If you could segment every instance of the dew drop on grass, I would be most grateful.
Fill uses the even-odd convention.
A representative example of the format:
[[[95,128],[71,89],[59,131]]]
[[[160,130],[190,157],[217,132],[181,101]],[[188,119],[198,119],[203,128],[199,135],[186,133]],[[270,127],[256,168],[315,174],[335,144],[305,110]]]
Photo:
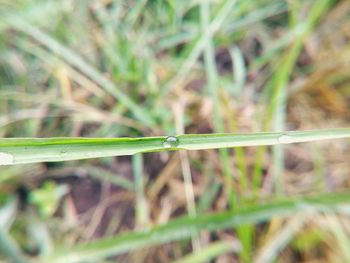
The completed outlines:
[[[290,135],[286,134],[282,134],[282,135],[278,137],[278,142],[282,144],[285,144],[293,142],[293,139]]]
[[[179,142],[178,138],[177,138],[174,136],[169,136],[164,140],[163,145],[163,147],[166,148],[174,148],[178,146]]]
[[[0,152],[0,165],[9,165],[13,164],[14,160],[14,159],[13,155],[12,155],[8,153]]]

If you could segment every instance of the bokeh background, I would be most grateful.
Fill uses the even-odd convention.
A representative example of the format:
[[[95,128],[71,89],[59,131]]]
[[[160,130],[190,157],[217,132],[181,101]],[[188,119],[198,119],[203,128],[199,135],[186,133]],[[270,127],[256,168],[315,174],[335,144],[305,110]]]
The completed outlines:
[[[0,137],[54,137],[58,136],[115,137],[155,136],[188,133],[254,132],[349,127],[350,83],[350,1],[316,0],[202,0],[138,0],[0,0]],[[349,143],[346,139],[275,147],[257,147],[217,150],[151,153],[135,156],[0,167],[0,262],[38,262],[64,245],[69,247],[163,224],[174,218],[226,211],[232,203],[237,207],[299,196],[316,196],[327,192],[338,193],[350,188]],[[189,239],[130,251],[116,257],[101,257],[90,262],[170,262],[213,250],[212,262],[350,262],[350,221],[348,216],[325,212],[311,216],[301,213],[284,218],[274,217],[266,223],[210,232],[205,231]],[[210,262],[207,254],[205,260],[187,258],[188,262]]]

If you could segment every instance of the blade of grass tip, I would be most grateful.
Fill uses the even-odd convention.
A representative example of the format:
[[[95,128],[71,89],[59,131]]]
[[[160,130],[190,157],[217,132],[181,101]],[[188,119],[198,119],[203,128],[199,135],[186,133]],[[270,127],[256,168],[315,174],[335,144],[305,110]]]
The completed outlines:
[[[295,236],[300,230],[304,225],[307,219],[307,215],[299,215],[291,219],[284,225],[282,229],[277,232],[273,237],[268,240],[262,248],[257,254],[253,262],[260,263],[264,263],[275,262],[278,255],[280,251],[282,251]]]
[[[253,70],[257,70],[262,67],[270,61],[273,60],[273,57],[278,55],[279,52],[284,49],[297,38],[304,29],[304,24],[300,24],[294,28],[289,29],[287,33],[278,39],[275,40],[270,43],[267,51],[259,57],[254,60],[250,68]],[[277,69],[279,66],[278,62],[277,64],[272,66],[273,69]],[[262,92],[265,93],[265,90]]]
[[[234,78],[233,83],[233,88],[232,92],[234,96],[238,99],[241,94],[245,84],[247,72],[242,52],[240,50],[237,46],[233,46],[235,47],[230,48],[229,52],[230,54],[231,60],[233,63],[233,74]]]
[[[147,204],[147,202],[144,193],[144,181],[143,176],[144,178],[143,169],[143,158],[142,154],[137,154],[132,157],[132,163],[133,169],[135,190],[136,200],[136,220],[137,228],[144,229],[149,223]]]
[[[111,45],[113,44],[117,36],[114,30],[114,24],[111,16],[106,7],[102,2],[96,1],[93,6],[94,12],[96,14],[96,18],[98,19],[102,26],[104,34],[106,37],[106,39],[109,43],[106,44]]]
[[[110,62],[115,67],[120,69],[123,68],[122,63],[123,60],[118,53],[116,46],[117,40],[117,33],[115,31],[114,25],[120,24],[119,18],[121,15],[117,13],[115,17],[117,21],[113,21],[111,16],[102,2],[96,1],[94,5],[94,13],[99,22],[102,26],[104,33],[105,39],[101,48],[105,52],[106,56]],[[121,10],[120,8],[117,10]]]
[[[140,13],[141,15],[148,1],[146,0],[140,0],[142,1],[137,1],[133,6],[133,7],[128,10],[126,20],[128,25],[129,24],[131,28],[132,27],[140,17]]]
[[[324,194],[312,197],[298,198],[286,198],[262,205],[253,205],[247,206],[236,211],[230,211],[206,215],[200,215],[195,218],[189,217],[184,217],[173,220],[163,225],[157,226],[147,231],[142,231],[127,233],[115,237],[102,239],[88,243],[79,244],[73,247],[57,250],[52,254],[46,258],[42,258],[41,262],[82,262],[87,260],[94,261],[104,258],[117,255],[128,252],[147,247],[190,238],[192,233],[198,233],[201,231],[217,231],[223,229],[235,227],[244,224],[254,224],[268,220],[273,217],[285,217],[293,215],[297,213],[306,213],[308,214],[327,211],[341,212],[345,206],[349,206],[350,196],[349,192],[340,193]]]
[[[220,242],[210,243],[207,247],[202,249],[202,251],[190,254],[174,262],[175,263],[196,263],[207,262],[214,259],[219,256],[225,254],[232,252],[238,252],[240,249],[240,244],[237,242],[233,242],[224,241]]]
[[[350,243],[348,233],[345,229],[341,222],[339,217],[335,214],[334,213],[330,213],[326,215],[326,218],[328,222],[328,227],[333,233],[342,252],[343,252],[344,262],[350,262],[350,249],[349,251]]]
[[[64,46],[53,38],[43,32],[34,26],[25,21],[18,17],[12,17],[7,21],[17,30],[24,33],[37,41],[48,48],[54,53],[73,66],[77,68],[84,74],[90,78],[99,85],[107,92],[115,98],[122,104],[132,112],[138,120],[146,124],[150,127],[155,126],[155,122],[151,116],[128,96],[119,89],[115,87],[113,83],[85,61],[76,53]]]
[[[153,152],[169,150],[199,150],[225,148],[249,146],[287,144],[291,143],[310,142],[320,140],[338,139],[350,137],[350,128],[343,128],[341,129],[313,130],[309,131],[274,132],[266,133],[232,134],[190,134],[174,136],[169,136],[134,138],[60,138],[0,138],[0,165],[5,165],[29,163],[64,161],[126,155],[131,155],[139,153]]]
[[[223,26],[223,33],[225,34],[229,34],[237,31],[243,28],[263,20],[277,15],[285,12],[288,10],[288,6],[286,2],[282,1],[284,2],[278,0],[273,3],[264,5],[266,6],[261,6],[255,10],[250,12],[245,16],[242,18],[238,20],[236,20],[232,23],[225,23]]]
[[[203,33],[205,37],[203,40],[205,45],[204,48],[204,57],[206,73],[207,81],[207,86],[210,94],[213,100],[213,106],[214,130],[217,132],[224,132],[224,126],[220,111],[220,104],[217,87],[218,85],[218,79],[216,66],[215,59],[215,55],[213,41],[213,32],[210,32],[208,28],[210,27],[210,4],[207,0],[200,3],[200,14],[201,26]],[[231,209],[235,204],[235,199],[232,187],[233,185],[233,181],[231,171],[229,158],[229,154],[227,149],[220,149],[220,157],[223,167],[223,171],[225,179],[226,190],[228,197],[229,202]],[[229,3],[234,1],[226,1]]]
[[[273,87],[271,91],[271,98],[265,119],[264,120],[263,130],[265,131],[269,130],[272,121],[276,118],[276,114],[280,115],[280,120],[277,119],[278,125],[275,125],[275,128],[279,128],[283,119],[283,107],[285,107],[286,101],[286,92],[285,90],[294,66],[302,48],[304,40],[311,31],[318,19],[322,16],[329,6],[331,1],[322,1],[322,3],[315,3],[312,7],[307,20],[303,23],[305,25],[293,44],[286,54],[282,59],[281,65],[274,75],[271,81],[272,81]],[[256,192],[259,188],[261,179],[262,170],[261,168],[262,158],[264,155],[265,149],[263,146],[257,154],[256,163],[254,168],[253,181]],[[282,174],[283,166],[283,150],[280,145],[275,147],[274,154],[274,159],[277,163],[274,169],[274,178],[278,177]],[[279,185],[276,185],[277,188],[281,188],[281,184],[279,181]]]
[[[133,183],[128,180],[124,178],[117,174],[115,174],[109,171],[96,167],[92,165],[88,165],[83,167],[88,171],[86,171],[90,177],[95,178],[99,180],[104,180],[109,182],[115,185],[125,189],[131,192],[134,188]]]
[[[203,32],[204,33],[200,36],[190,54],[184,62],[179,68],[179,70],[176,74],[164,87],[161,92],[161,96],[163,96],[172,90],[171,89],[184,79],[201,54],[205,47],[207,42],[208,37],[215,34],[219,30],[223,23],[232,11],[232,9],[237,1],[233,0],[231,1],[226,1],[215,17]]]
[[[63,115],[52,115],[48,116],[48,115],[44,107],[38,107],[38,106],[34,108],[29,108],[22,110],[17,110],[6,115],[0,116],[0,128],[6,127],[8,125],[12,123],[14,123],[18,121],[34,119],[39,119],[47,117],[56,117],[61,116]]]
[[[222,186],[221,182],[214,180],[213,179],[211,183],[210,181],[210,185],[208,185],[206,190],[204,194],[200,196],[198,207],[198,213],[201,214],[205,212],[206,210],[210,209],[215,202],[217,197],[219,194]]]
[[[222,23],[222,29],[220,30],[224,34],[231,34],[236,31],[241,30],[253,24],[268,18],[282,13],[288,10],[288,7],[286,3],[277,1],[277,3],[273,3],[259,8],[253,12],[249,12],[247,15],[240,12],[234,13],[238,18],[232,22]],[[191,41],[198,36],[198,30],[188,30],[187,28],[185,29],[189,31],[182,32],[178,32],[160,40],[156,45],[156,51],[160,52],[178,45],[182,43],[186,43]],[[192,5],[196,4],[194,1]],[[188,7],[187,12],[189,8]]]
[[[203,214],[206,210],[211,208],[216,198],[217,197],[222,185],[220,181],[217,177],[213,169],[210,164],[210,166],[205,166],[202,171],[203,176],[208,179],[207,180],[207,184],[204,193],[206,194],[201,194],[198,201],[197,210],[199,214]]]

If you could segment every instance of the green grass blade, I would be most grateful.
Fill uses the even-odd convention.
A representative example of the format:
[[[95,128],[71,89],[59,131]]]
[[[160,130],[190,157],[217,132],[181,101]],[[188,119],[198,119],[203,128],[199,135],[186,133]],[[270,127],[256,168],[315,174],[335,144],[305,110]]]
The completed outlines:
[[[287,221],[282,229],[275,234],[266,241],[265,241],[263,246],[261,250],[257,254],[254,260],[254,262],[264,263],[275,262],[277,261],[278,257],[285,248],[303,227],[308,219],[310,219],[310,215],[302,215],[300,216],[296,216]]]
[[[192,67],[195,63],[205,47],[208,37],[213,36],[220,28],[231,12],[232,14],[232,9],[236,3],[236,1],[226,1],[225,3],[212,20],[208,26],[206,31],[199,37],[194,46],[191,52],[187,58],[180,67],[176,75],[165,86],[161,94],[165,94],[171,91],[175,86],[185,78]]]
[[[89,177],[99,180],[111,183],[112,184],[120,187],[124,189],[129,191],[133,191],[134,187],[133,182],[119,175],[112,172],[93,165],[85,165],[87,166],[82,166],[81,169],[85,170]]]
[[[236,252],[240,250],[240,246],[238,241],[237,243],[233,242],[224,241],[222,242],[216,242],[203,249],[199,252],[193,253],[182,258],[174,262],[177,263],[196,263],[207,262],[223,254],[231,252]]]
[[[312,31],[316,23],[330,6],[331,2],[330,0],[320,3],[315,3],[312,7],[305,22],[300,23],[301,27],[299,34],[291,46],[281,58],[278,69],[276,69],[272,78],[265,88],[263,93],[268,93],[271,98],[268,106],[267,113],[264,118],[263,127],[263,131],[269,131],[272,123],[274,130],[283,130],[286,115],[287,91],[286,89],[297,60],[302,50],[305,39]],[[283,194],[283,178],[281,178],[283,171],[284,154],[282,146],[277,145],[273,147],[273,158],[274,164],[272,172],[275,183],[276,190],[279,194]],[[256,165],[253,177],[255,192],[260,185],[262,175],[261,162],[264,151],[263,147],[258,153]],[[295,18],[294,9],[292,8],[290,17]],[[293,26],[297,29],[297,24]]]
[[[149,230],[123,234],[115,237],[98,240],[83,244],[79,244],[71,248],[63,248],[43,260],[46,262],[82,262],[87,260],[91,260],[95,261],[99,259],[132,251],[142,248],[150,246],[158,245],[172,241],[181,240],[190,238],[192,233],[198,233],[203,230],[214,231],[227,228],[236,227],[243,224],[253,224],[265,221],[277,216],[282,217],[293,215],[297,213],[310,213],[330,211],[335,212],[344,210],[345,206],[350,200],[350,192],[343,192],[345,193],[327,194],[312,197],[283,199],[262,205],[250,205],[233,212],[232,211],[198,216],[194,218],[192,217],[184,217],[173,220],[166,224],[155,227]]]
[[[9,233],[2,229],[0,229],[0,255],[4,255],[5,256],[9,259],[11,259],[11,262],[18,263],[29,263],[30,261],[25,258],[20,251],[20,250],[17,244],[13,238],[9,235]]]
[[[23,32],[34,39],[70,64],[78,69],[106,91],[132,112],[136,118],[151,127],[155,125],[153,118],[125,93],[116,87],[112,81],[105,77],[76,53],[71,50],[34,26],[23,20],[17,16],[10,16],[5,18],[5,21],[17,30]]]
[[[221,103],[219,98],[218,81],[218,74],[215,61],[215,50],[213,36],[211,32],[207,33],[207,29],[209,28],[210,24],[210,20],[211,14],[210,10],[211,6],[208,2],[205,1],[200,4],[200,15],[201,25],[203,32],[205,45],[203,54],[204,58],[206,75],[207,83],[207,88],[210,95],[212,99],[213,105],[213,117],[214,131],[220,133],[224,132],[224,121],[220,113],[220,107]],[[223,165],[223,173],[226,179],[225,185],[229,201],[231,208],[235,205],[235,194],[232,188],[233,182],[232,184],[233,179],[232,172],[230,168],[229,153],[226,149],[220,149],[219,153],[220,155],[220,159]],[[231,3],[236,1],[227,1],[225,4]]]
[[[147,226],[148,222],[147,203],[144,192],[144,178],[145,178],[143,174],[143,158],[142,154],[137,154],[133,156],[132,161],[133,170],[134,178],[134,190],[136,198],[136,219],[137,229],[141,229]]]
[[[198,150],[248,146],[271,145],[295,143],[331,139],[350,138],[350,128],[302,131],[260,133],[236,134],[188,134],[168,137],[164,136],[156,137],[130,138],[0,138],[0,165],[21,164],[26,163],[47,162],[64,161],[115,156],[128,155],[132,155],[137,153],[184,149],[187,150]]]

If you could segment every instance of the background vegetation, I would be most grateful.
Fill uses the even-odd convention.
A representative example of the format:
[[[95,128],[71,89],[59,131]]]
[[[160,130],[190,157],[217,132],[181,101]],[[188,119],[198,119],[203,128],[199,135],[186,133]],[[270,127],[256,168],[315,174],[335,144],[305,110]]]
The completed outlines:
[[[178,1],[142,0],[138,1],[88,0],[0,0],[0,137],[54,137],[58,136],[115,137],[155,136],[191,133],[281,131],[344,127],[349,126],[350,82],[350,1],[314,0],[252,0]],[[8,262],[209,262],[350,262],[349,177],[350,167],[347,160],[350,152],[348,139],[283,146],[238,148],[215,150],[150,153],[128,157],[105,158],[59,163],[44,163],[0,167],[0,261]]]

